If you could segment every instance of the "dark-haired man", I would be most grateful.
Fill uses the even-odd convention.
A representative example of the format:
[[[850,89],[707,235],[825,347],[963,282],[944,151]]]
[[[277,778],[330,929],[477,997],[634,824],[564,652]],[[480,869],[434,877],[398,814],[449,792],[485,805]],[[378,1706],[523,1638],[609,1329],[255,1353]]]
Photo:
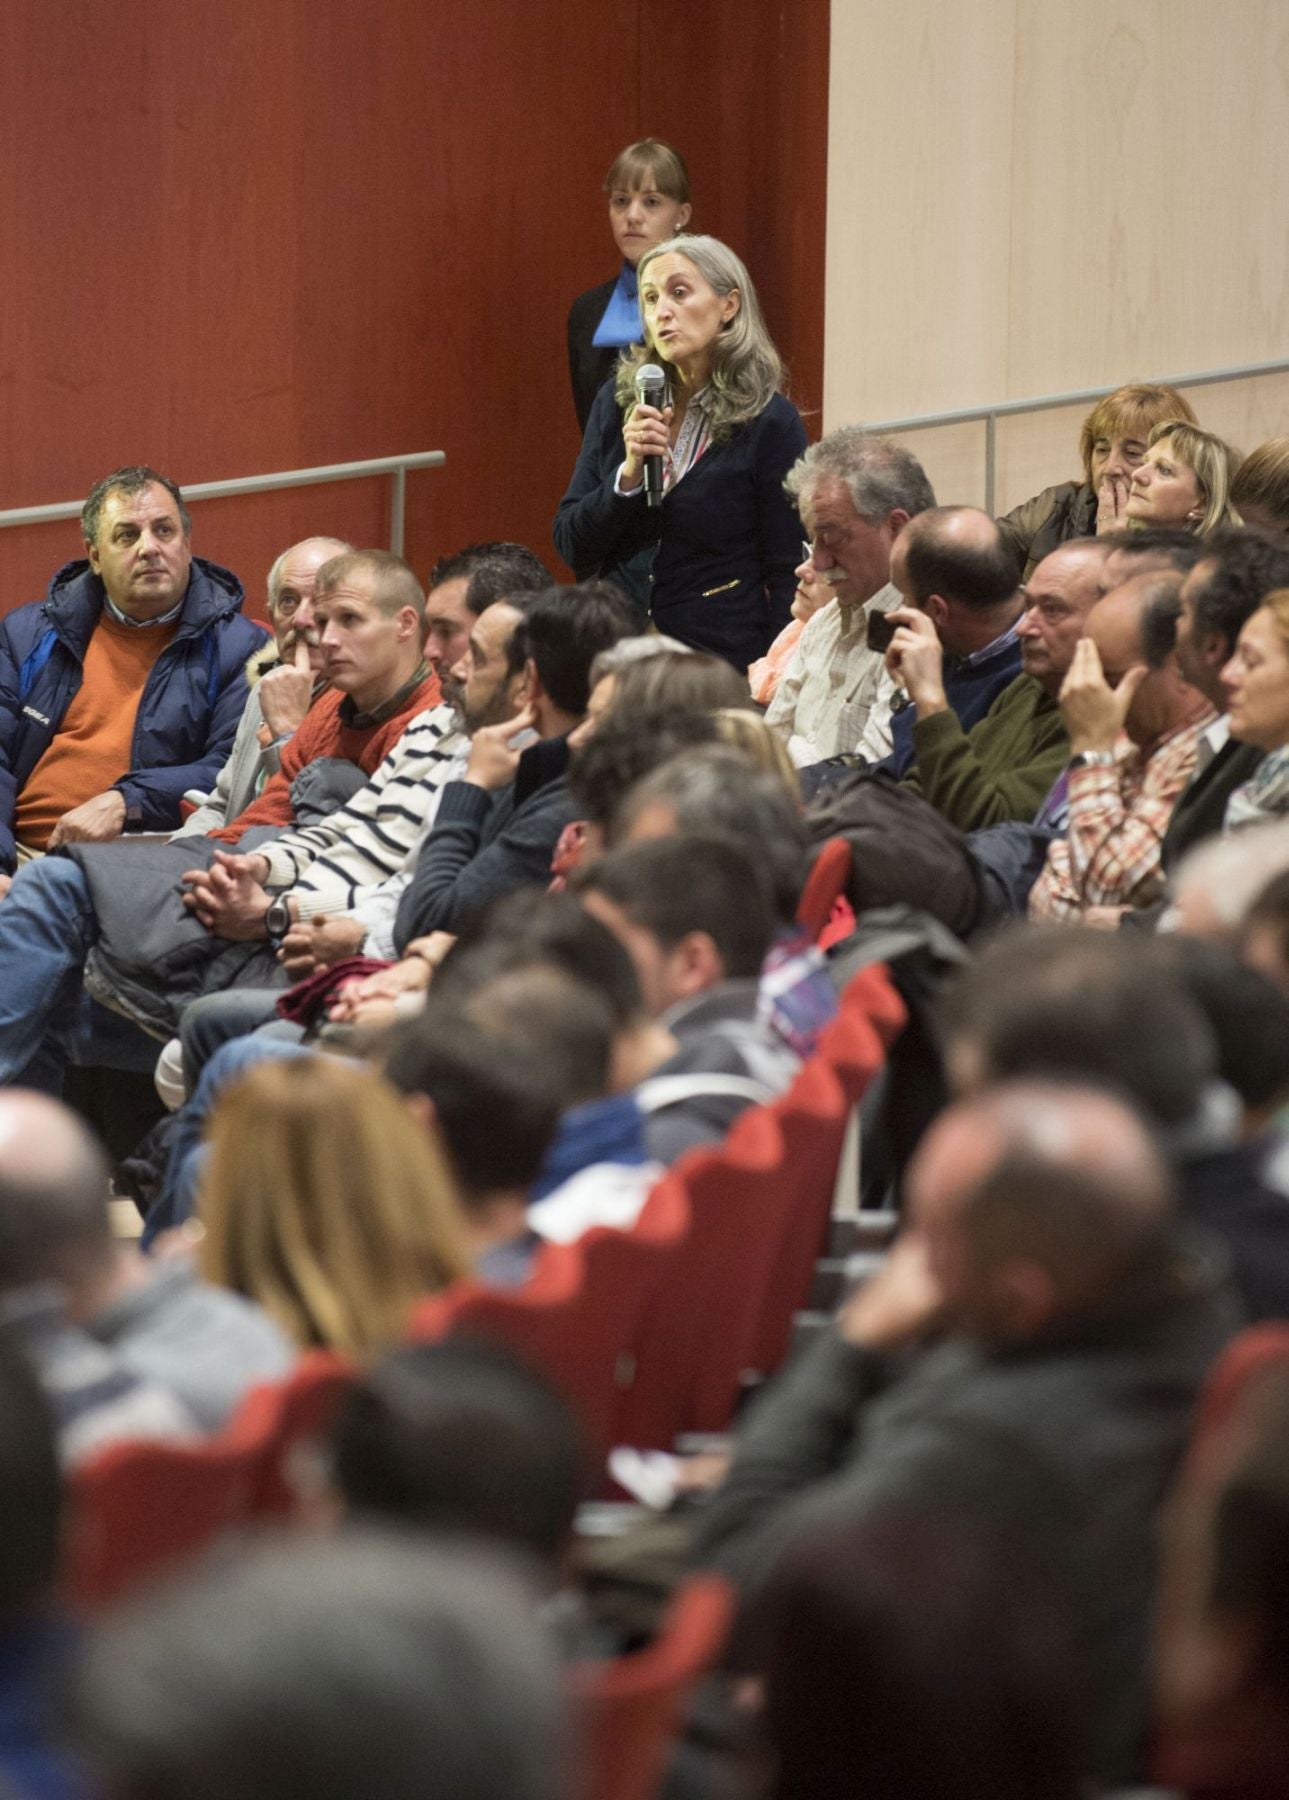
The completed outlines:
[[[400,903],[393,939],[400,952],[412,941],[435,931],[455,931],[473,912],[512,887],[544,879],[561,832],[574,819],[564,780],[568,759],[568,736],[586,713],[590,665],[601,651],[636,631],[633,607],[612,584],[593,582],[548,590],[526,605],[507,654],[510,667],[526,675],[525,705],[511,719],[475,730],[463,778],[447,784],[411,883]],[[474,625],[467,662],[453,671],[468,697],[470,676],[501,652],[494,646],[490,608]],[[517,740],[534,730],[538,741],[523,748]]]
[[[775,913],[763,875],[742,849],[725,839],[675,834],[629,843],[576,872],[573,883],[587,909],[616,935],[634,960],[646,1011],[675,1038],[678,1048],[643,1089],[641,1098],[654,1115],[648,1135],[651,1153],[668,1164],[693,1144],[725,1130],[748,1104],[766,1102],[787,1088],[801,1061],[770,1021],[758,984],[774,936]],[[667,1108],[667,1080],[695,1076],[719,1078],[726,1090],[710,1080],[686,1107]]]
[[[247,695],[245,663],[268,634],[241,615],[244,591],[234,574],[191,555],[189,516],[177,485],[151,468],[120,468],[94,485],[80,516],[87,557],[67,564],[53,576],[46,599],[16,609],[0,625],[0,893],[6,892],[19,860],[64,843],[106,841],[129,829],[172,830],[180,824],[180,801],[189,788],[210,789],[232,745]]]
[[[1205,731],[1198,750],[1195,776],[1178,799],[1162,846],[1163,867],[1169,872],[1192,845],[1222,829],[1226,806],[1234,790],[1253,776],[1265,752],[1231,738],[1220,672],[1232,656],[1241,628],[1270,592],[1289,586],[1289,543],[1254,530],[1226,527],[1205,541],[1202,557],[1186,575],[1177,597],[1176,658],[1183,677],[1217,709],[1220,715]]]
[[[900,776],[907,774],[918,754],[914,728],[920,719],[951,708],[966,732],[983,718],[994,701],[1021,671],[1021,651],[1015,630],[1024,609],[1013,560],[993,519],[976,508],[950,505],[925,511],[902,533],[891,554],[891,578],[904,603],[889,615],[898,628],[887,654],[883,696],[892,706],[890,755],[879,765]],[[870,738],[860,741],[861,754],[870,754]]]

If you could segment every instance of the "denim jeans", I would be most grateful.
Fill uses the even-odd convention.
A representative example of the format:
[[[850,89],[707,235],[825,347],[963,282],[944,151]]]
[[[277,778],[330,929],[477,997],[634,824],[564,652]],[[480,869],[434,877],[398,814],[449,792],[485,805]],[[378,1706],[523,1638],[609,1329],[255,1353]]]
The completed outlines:
[[[64,856],[48,856],[20,867],[0,908],[0,1085],[40,1085],[50,1092],[55,1068],[60,1086],[63,1060],[55,1043],[73,1038],[87,1015],[81,976],[86,956],[98,937],[98,927],[85,878],[78,864]]]

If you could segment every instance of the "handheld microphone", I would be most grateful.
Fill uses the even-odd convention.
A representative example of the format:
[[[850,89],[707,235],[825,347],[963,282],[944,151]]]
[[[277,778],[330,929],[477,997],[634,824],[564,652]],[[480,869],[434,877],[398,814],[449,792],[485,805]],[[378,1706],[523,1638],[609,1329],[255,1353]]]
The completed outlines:
[[[644,364],[637,370],[635,380],[638,402],[662,410],[666,405],[667,383],[664,371],[657,364]],[[644,457],[644,485],[646,505],[651,508],[660,507],[663,497],[663,459],[659,454]]]

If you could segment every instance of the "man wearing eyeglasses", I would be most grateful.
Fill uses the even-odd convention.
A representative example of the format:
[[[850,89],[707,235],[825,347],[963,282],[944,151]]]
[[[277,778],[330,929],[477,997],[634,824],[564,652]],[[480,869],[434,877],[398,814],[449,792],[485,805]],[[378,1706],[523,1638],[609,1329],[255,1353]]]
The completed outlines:
[[[901,602],[890,582],[890,550],[909,520],[937,503],[928,478],[912,452],[856,427],[845,427],[829,435],[802,454],[784,483],[810,535],[797,575],[800,583],[825,583],[832,596],[808,621],[767,713],[767,724],[783,739],[797,767],[806,767],[855,749],[867,726],[880,685],[887,642],[873,621]]]

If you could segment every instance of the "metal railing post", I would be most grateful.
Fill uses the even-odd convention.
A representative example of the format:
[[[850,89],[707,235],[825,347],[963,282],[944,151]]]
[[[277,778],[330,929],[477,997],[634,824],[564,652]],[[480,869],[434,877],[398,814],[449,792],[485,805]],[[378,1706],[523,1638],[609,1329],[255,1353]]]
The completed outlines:
[[[404,550],[405,536],[406,470],[402,464],[391,473],[390,539],[390,548],[393,554],[402,557]]]
[[[993,512],[997,495],[996,441],[998,420],[1067,407],[1093,405],[1112,391],[1115,384],[1108,382],[1097,387],[877,421],[866,421],[864,428],[875,433],[890,434],[959,424],[984,423],[986,430],[986,510]],[[1180,389],[1239,381],[1289,373],[1289,359],[1274,360],[1151,378],[1154,383]]]
[[[406,471],[440,467],[447,461],[442,451],[431,451],[238,478],[183,485],[184,499],[190,502],[268,492],[338,481],[391,475],[395,480],[391,503],[391,537],[400,555],[404,544]],[[76,500],[0,511],[0,529],[49,523],[78,518],[84,501]]]

